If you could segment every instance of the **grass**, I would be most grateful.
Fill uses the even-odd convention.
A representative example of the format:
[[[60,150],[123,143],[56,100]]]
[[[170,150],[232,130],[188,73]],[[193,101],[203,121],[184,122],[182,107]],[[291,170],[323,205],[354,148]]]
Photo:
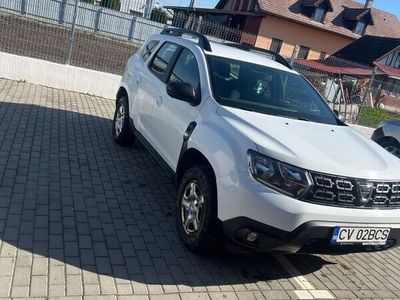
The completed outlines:
[[[376,128],[380,122],[388,120],[400,120],[400,114],[398,113],[390,112],[379,108],[363,107],[361,111],[360,119],[359,121],[359,125]]]

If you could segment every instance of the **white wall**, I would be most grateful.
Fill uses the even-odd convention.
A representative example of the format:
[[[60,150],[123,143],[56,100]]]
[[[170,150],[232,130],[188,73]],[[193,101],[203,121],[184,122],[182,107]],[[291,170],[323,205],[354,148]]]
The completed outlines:
[[[377,62],[379,63],[390,66],[395,68],[399,68],[400,66],[400,46],[395,49],[395,50],[390,52],[383,57]]]
[[[54,88],[89,94],[107,98],[114,99],[118,89],[121,78],[121,76],[82,68],[67,65],[59,64],[37,59],[0,52],[0,78],[4,78],[14,80],[23,80],[30,83],[46,86]]]

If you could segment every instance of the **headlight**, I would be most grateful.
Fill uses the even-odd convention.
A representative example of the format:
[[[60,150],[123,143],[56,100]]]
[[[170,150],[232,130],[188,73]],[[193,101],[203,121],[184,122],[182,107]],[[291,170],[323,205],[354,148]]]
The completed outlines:
[[[248,160],[249,170],[254,179],[277,191],[295,198],[300,198],[313,186],[310,174],[306,171],[297,167],[275,160],[250,149],[248,152]]]

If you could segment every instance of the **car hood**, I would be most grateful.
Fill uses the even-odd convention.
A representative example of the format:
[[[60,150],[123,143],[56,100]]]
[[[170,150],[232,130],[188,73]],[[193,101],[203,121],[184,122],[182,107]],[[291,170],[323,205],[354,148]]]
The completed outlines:
[[[272,158],[309,170],[329,174],[357,178],[381,180],[400,180],[400,160],[387,152],[374,142],[364,137],[349,127],[323,124],[274,116],[227,107],[219,107],[216,112],[229,124],[255,143],[258,151]]]

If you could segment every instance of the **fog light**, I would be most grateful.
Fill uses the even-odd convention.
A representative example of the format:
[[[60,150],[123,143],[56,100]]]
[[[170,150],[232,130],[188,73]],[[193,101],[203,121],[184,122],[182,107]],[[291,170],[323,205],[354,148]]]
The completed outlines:
[[[246,240],[249,242],[255,242],[258,237],[258,233],[254,232],[249,232],[246,238]]]

